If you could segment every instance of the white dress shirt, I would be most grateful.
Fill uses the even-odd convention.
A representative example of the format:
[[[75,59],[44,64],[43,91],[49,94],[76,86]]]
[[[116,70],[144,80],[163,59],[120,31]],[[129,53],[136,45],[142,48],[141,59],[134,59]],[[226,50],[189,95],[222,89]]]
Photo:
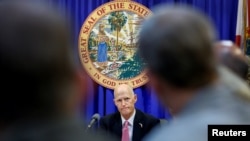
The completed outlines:
[[[132,141],[133,128],[133,124],[136,112],[136,111],[135,109],[132,115],[127,121],[129,122],[129,127],[128,125],[129,131],[129,137],[130,141]],[[121,116],[122,122],[123,127],[124,125],[124,124],[126,120],[125,121],[124,117]]]

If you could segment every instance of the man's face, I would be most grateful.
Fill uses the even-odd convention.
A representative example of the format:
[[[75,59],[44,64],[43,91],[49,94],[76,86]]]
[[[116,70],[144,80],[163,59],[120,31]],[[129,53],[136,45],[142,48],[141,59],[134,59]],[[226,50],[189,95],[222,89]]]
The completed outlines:
[[[120,87],[115,91],[114,96],[114,102],[116,106],[118,109],[118,110],[122,116],[126,119],[130,118],[130,115],[131,117],[134,111],[135,107],[134,105],[137,100],[137,96],[132,93],[127,87],[122,87],[124,86]]]

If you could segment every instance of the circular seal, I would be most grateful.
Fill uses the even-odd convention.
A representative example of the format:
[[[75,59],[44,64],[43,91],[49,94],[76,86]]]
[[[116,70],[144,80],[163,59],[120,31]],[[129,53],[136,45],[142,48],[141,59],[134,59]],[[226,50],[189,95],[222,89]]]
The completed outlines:
[[[92,79],[99,84],[110,89],[114,89],[117,85],[125,83],[130,85],[134,88],[144,85],[148,80],[144,67],[145,65],[139,56],[137,52],[137,45],[138,35],[140,28],[141,23],[144,19],[152,14],[150,10],[144,6],[136,2],[129,0],[116,0],[104,4],[95,9],[87,18],[82,25],[81,30],[79,36],[79,46],[78,44],[80,60],[83,66]]]

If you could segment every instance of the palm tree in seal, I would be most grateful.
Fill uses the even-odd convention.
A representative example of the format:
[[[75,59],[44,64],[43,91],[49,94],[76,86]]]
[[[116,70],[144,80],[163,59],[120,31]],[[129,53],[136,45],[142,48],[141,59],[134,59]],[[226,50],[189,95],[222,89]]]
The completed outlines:
[[[127,23],[127,16],[125,16],[125,14],[121,11],[117,11],[115,12],[111,12],[108,18],[108,22],[110,25],[111,32],[112,31],[116,31],[116,45],[117,57],[118,57],[119,41],[119,33],[124,25]]]

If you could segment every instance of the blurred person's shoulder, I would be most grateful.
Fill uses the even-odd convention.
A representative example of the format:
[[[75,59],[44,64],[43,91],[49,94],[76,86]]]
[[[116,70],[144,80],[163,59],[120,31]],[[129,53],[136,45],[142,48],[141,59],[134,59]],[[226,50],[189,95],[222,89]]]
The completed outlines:
[[[232,94],[236,94],[238,96],[242,97],[246,101],[250,102],[250,88],[244,80],[238,77],[234,74],[228,69],[222,66],[221,65],[218,69],[220,76],[220,80],[224,85],[227,89],[229,89]]]
[[[88,131],[88,133],[85,129],[86,125],[82,122],[76,121],[56,121],[42,122],[33,121],[31,122],[24,122],[12,125],[12,126],[3,132],[0,139],[2,141],[21,141],[25,140],[34,141],[115,141],[112,137],[108,136],[101,132],[97,131]]]
[[[143,139],[146,141],[167,140],[178,141],[184,141],[182,140],[189,141],[204,140],[203,133],[205,132],[203,132],[205,128],[195,127],[194,123],[194,119],[191,121],[188,119],[181,117],[181,119],[172,119],[172,121],[167,124],[166,124],[154,129],[154,130]],[[195,118],[194,116],[193,118]]]
[[[210,124],[220,124],[237,123],[237,116],[234,117],[234,115],[229,113],[225,113],[221,114],[222,111],[218,110],[219,111],[210,111],[207,109],[203,109],[202,108],[203,112],[198,112],[194,113],[190,112],[190,114],[172,119],[169,123],[154,129],[149,135],[144,138],[144,141],[151,141],[164,140],[181,141],[185,140],[186,141],[196,141],[207,140],[208,126]]]

